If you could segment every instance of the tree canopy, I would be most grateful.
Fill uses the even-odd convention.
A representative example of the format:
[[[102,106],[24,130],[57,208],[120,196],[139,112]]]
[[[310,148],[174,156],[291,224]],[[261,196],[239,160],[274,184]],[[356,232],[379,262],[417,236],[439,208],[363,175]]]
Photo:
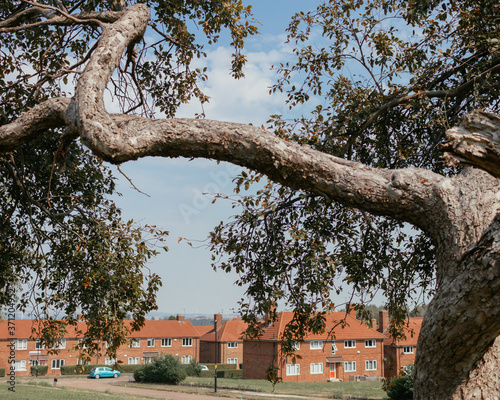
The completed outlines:
[[[200,119],[171,119],[180,103],[194,97],[203,102],[208,100],[195,84],[207,71],[190,68],[194,58],[204,56],[203,47],[217,41],[223,29],[231,36],[234,55],[231,70],[236,78],[244,73],[243,39],[255,31],[249,9],[239,1],[31,1],[24,0],[0,4],[1,98],[0,145],[2,168],[2,266],[6,271],[3,285],[32,284],[31,298],[47,311],[63,307],[65,319],[74,324],[78,308],[90,325],[92,338],[110,341],[111,351],[124,341],[128,330],[120,322],[131,311],[139,328],[145,312],[154,308],[154,293],[159,284],[157,276],[144,274],[144,264],[167,233],[152,227],[139,227],[119,219],[119,212],[108,198],[115,188],[105,162],[118,164],[146,156],[215,158],[250,168],[237,179],[237,193],[262,179],[270,179],[256,196],[241,196],[242,213],[217,227],[210,237],[215,266],[240,273],[239,283],[248,285],[248,299],[241,304],[246,319],[256,327],[256,315],[273,311],[279,301],[299,312],[286,336],[288,349],[308,331],[324,329],[322,314],[332,309],[331,295],[346,286],[357,295],[358,309],[379,289],[387,296],[394,334],[408,313],[408,297],[432,289],[436,295],[425,316],[416,367],[415,393],[420,399],[433,392],[436,398],[467,397],[479,387],[485,398],[499,392],[490,383],[500,345],[498,250],[498,166],[499,56],[500,8],[495,1],[327,1],[312,11],[295,14],[288,30],[288,41],[295,49],[296,61],[277,65],[281,77],[271,91],[285,91],[290,109],[310,101],[314,112],[291,120],[279,115],[271,116],[267,131],[253,126]],[[120,99],[120,113],[110,114],[105,108],[105,91]],[[440,145],[448,131],[449,138],[445,162],[440,157]],[[480,303],[482,315],[478,318],[466,311]],[[457,164],[457,160],[486,168],[490,173]],[[152,119],[156,108],[166,114],[166,119]],[[145,40],[147,28],[158,41]],[[106,307],[95,307],[104,295]],[[408,233],[408,223],[421,231]],[[485,330],[482,316],[490,317]],[[456,349],[458,337],[465,341]]]

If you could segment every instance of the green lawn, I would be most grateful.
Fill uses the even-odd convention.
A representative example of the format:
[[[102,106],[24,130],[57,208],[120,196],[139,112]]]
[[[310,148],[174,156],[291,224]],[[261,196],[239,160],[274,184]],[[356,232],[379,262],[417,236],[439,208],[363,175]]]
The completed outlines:
[[[358,382],[312,382],[294,383],[286,382],[278,383],[274,389],[274,394],[280,394],[319,397],[334,398],[342,399],[349,396],[356,397],[362,397],[376,399],[381,399],[386,398],[386,394],[382,389],[382,382],[362,381]],[[270,382],[263,380],[254,380],[222,378],[218,378],[218,388],[239,389],[269,393],[273,393],[273,388]],[[213,387],[214,378],[202,378],[188,377],[181,385]]]
[[[53,387],[44,382],[40,382],[25,383],[17,383],[15,387],[15,392],[7,390],[7,385],[2,385],[0,388],[0,399],[11,400],[28,400],[39,399],[62,400],[121,400],[125,399],[136,400],[152,399],[149,397],[135,396],[131,396],[120,394],[116,394],[88,390]]]

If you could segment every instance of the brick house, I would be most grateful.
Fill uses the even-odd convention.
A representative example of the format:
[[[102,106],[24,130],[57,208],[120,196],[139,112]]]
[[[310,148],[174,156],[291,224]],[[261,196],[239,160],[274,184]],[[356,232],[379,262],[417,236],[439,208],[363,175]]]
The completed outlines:
[[[133,342],[129,345],[121,346],[117,351],[117,361],[121,361],[125,364],[143,364],[149,362],[156,356],[162,354],[171,354],[179,358],[182,363],[188,363],[192,360],[198,361],[199,353],[200,336],[198,332],[189,321],[184,321],[184,316],[178,316],[176,320],[146,320],[144,326],[140,331],[132,333],[129,337]],[[30,365],[48,365],[48,375],[59,375],[61,365],[78,365],[78,358],[79,351],[74,349],[82,337],[78,337],[74,328],[69,326],[64,339],[60,341],[58,354],[48,354],[47,350],[34,339],[31,339],[32,329],[36,325],[36,320],[15,320],[15,327],[14,336],[10,336],[6,321],[0,324],[0,368],[4,368],[8,371],[11,365],[8,361],[11,353],[11,346],[15,348],[15,360],[16,375],[23,376],[30,374]],[[103,357],[94,356],[91,362],[97,364],[114,364],[116,360]],[[79,322],[76,329],[86,332],[86,326],[84,322]]]
[[[379,322],[378,331],[385,335],[384,346],[385,372],[385,378],[391,378],[397,376],[400,370],[404,369],[407,365],[415,363],[418,339],[422,325],[423,317],[413,317],[408,319],[408,325],[404,327],[403,332],[406,338],[399,340],[393,340],[388,331],[389,323],[389,316],[387,311],[379,311]]]
[[[266,379],[266,369],[271,365],[277,367],[278,376],[284,381],[292,382],[348,380],[360,375],[374,377],[371,379],[379,379],[384,376],[384,365],[383,342],[386,337],[357,319],[355,310],[351,310],[348,314],[344,312],[333,312],[326,315],[326,330],[324,334],[307,335],[304,341],[297,344],[295,355],[300,356],[294,360],[290,357],[285,358],[280,355],[280,341],[285,327],[293,318],[293,312],[279,312],[277,321],[265,329],[263,335],[258,339],[244,340],[243,355],[243,379]],[[345,318],[346,325],[342,328],[338,323]]]
[[[222,314],[216,314],[215,317],[217,321],[217,332],[216,335],[213,328],[200,338],[200,363],[207,363],[235,364],[237,369],[243,361],[243,333],[246,331],[247,325],[241,318],[235,318],[228,321],[222,322]],[[217,337],[217,359],[216,356],[216,345],[215,340]]]

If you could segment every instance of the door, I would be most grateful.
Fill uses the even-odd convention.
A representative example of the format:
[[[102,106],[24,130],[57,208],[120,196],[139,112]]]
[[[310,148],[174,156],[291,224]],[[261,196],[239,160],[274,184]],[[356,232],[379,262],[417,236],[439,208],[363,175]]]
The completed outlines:
[[[336,364],[334,363],[329,364],[330,366],[330,379],[336,379]]]

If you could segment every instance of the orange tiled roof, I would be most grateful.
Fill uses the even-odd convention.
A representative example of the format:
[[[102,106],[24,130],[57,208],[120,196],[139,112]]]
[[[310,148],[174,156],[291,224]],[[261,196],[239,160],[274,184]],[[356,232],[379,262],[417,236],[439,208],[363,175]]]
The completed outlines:
[[[369,327],[361,321],[344,312],[334,312],[326,314],[326,326],[327,328],[323,334],[310,334],[306,336],[305,340],[325,340],[329,338],[334,340],[357,339],[378,339],[382,340],[386,338],[383,334]],[[278,314],[278,320],[267,328],[258,340],[280,340],[287,324],[291,322],[293,318],[293,312],[282,312]],[[343,327],[338,323],[344,318],[347,324]]]
[[[217,332],[217,340],[222,342],[226,342],[241,341],[243,334],[247,328],[248,325],[240,318],[236,318],[224,322]],[[205,341],[214,341],[215,336],[214,334],[214,330],[213,328],[199,339]]]
[[[201,336],[193,326],[190,321],[164,320],[146,320],[143,328],[139,331],[133,332],[128,336],[132,338],[163,337],[199,337]],[[15,329],[15,335],[11,336],[9,332],[7,319],[0,321],[0,339],[29,339],[32,334],[32,328],[36,328],[37,324],[36,320],[24,319],[13,320]],[[84,335],[77,336],[73,327],[69,326],[65,338],[69,338],[84,337]],[[85,322],[78,322],[77,329],[86,332],[87,330]],[[131,321],[124,321],[129,324]]]
[[[408,322],[408,326],[405,326],[403,331],[407,339],[395,341],[397,342],[393,343],[398,346],[416,346],[422,325],[423,317],[411,317]]]
[[[213,325],[193,325],[194,327],[197,331],[200,336],[201,337],[212,330],[213,330]]]

